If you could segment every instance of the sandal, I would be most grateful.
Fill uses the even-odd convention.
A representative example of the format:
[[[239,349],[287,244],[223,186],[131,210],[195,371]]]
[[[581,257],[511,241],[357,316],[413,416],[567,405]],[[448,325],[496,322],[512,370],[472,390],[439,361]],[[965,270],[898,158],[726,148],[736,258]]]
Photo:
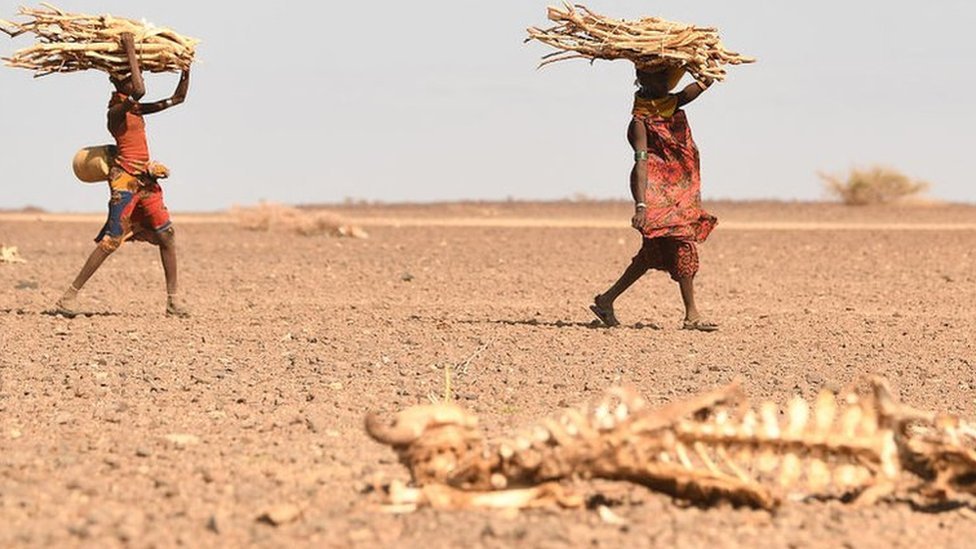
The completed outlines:
[[[602,323],[608,327],[616,327],[620,325],[620,323],[615,316],[613,308],[604,308],[597,304],[597,298],[594,298],[594,304],[590,305],[589,308],[593,313]]]
[[[52,316],[61,316],[67,319],[73,319],[79,316],[83,316],[83,314],[75,310],[60,304],[60,302],[55,305],[55,308],[47,312]]]
[[[701,319],[692,321],[688,320],[684,321],[682,329],[687,330],[706,332],[713,332],[718,331],[719,327],[717,324]]]

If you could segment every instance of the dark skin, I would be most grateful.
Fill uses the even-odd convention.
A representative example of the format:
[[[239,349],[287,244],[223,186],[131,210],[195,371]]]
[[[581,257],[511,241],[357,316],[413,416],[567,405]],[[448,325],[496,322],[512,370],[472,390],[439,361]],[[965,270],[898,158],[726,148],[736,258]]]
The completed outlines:
[[[638,255],[613,286],[594,300],[595,310],[604,322],[612,327],[619,324],[615,316],[613,307],[616,299],[641,278],[650,268],[643,253]],[[647,222],[644,208],[640,205],[644,202],[647,190],[647,162],[636,157],[630,176],[630,186],[635,205],[635,213],[632,219],[632,226],[642,232]],[[650,72],[637,70],[637,79],[640,86],[638,96],[648,99],[666,99],[669,95],[667,71]],[[685,309],[685,323],[695,325],[703,324],[702,316],[695,303],[693,277],[678,280]],[[635,153],[648,153],[648,141],[647,130],[643,122],[632,118],[627,131],[628,140]],[[694,101],[710,86],[712,82],[694,82],[674,95],[680,108]]]
[[[108,114],[108,125],[111,132],[125,124],[125,115],[130,112],[136,112],[142,115],[153,114],[164,111],[185,101],[189,86],[190,74],[189,70],[184,70],[174,93],[169,99],[146,103],[139,102],[146,94],[145,84],[137,56],[133,34],[123,33],[120,37],[121,43],[127,57],[130,74],[124,77],[110,76],[111,81],[119,93],[125,95],[126,99],[110,107]],[[161,260],[164,271],[168,296],[167,312],[181,316],[185,314],[180,306],[173,301],[179,290],[178,281],[177,254],[175,234],[171,229],[153,236],[151,242],[159,247]],[[80,291],[102,264],[115,251],[99,245],[91,254],[73,283],[69,293]],[[72,312],[65,307],[64,313]]]

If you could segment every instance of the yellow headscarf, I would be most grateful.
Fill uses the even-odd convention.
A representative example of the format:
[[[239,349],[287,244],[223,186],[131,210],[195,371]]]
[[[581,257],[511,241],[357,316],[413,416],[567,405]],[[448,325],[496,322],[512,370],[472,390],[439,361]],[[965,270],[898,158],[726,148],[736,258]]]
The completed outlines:
[[[633,105],[632,115],[637,118],[670,118],[676,111],[678,107],[678,100],[676,96],[670,95],[660,99],[646,99],[635,95],[634,106]]]

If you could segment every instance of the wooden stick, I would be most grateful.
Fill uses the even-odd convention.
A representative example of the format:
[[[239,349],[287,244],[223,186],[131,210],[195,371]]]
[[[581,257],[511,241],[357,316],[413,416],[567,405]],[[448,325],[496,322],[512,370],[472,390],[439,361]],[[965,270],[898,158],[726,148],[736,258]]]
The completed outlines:
[[[629,59],[639,67],[682,66],[698,80],[724,80],[726,73],[724,66],[751,63],[756,60],[725,49],[715,28],[693,26],[648,16],[636,21],[617,20],[596,13],[583,6],[564,3],[564,8],[548,7],[548,18],[558,25],[547,29],[529,28],[527,41],[537,40],[560,50],[543,57],[540,67],[574,58],[597,59]]]
[[[93,69],[116,74],[128,73],[128,65],[120,39],[121,34],[130,33],[134,36],[137,55],[143,70],[150,72],[176,72],[188,69],[195,59],[195,48],[199,41],[179,34],[172,30],[110,15],[96,16],[66,12],[50,4],[42,3],[40,8],[20,8],[19,15],[27,19],[22,22],[0,21],[0,30],[12,37],[33,33],[38,43],[20,50],[4,60],[8,66],[32,70],[39,76],[60,72],[72,72]]]

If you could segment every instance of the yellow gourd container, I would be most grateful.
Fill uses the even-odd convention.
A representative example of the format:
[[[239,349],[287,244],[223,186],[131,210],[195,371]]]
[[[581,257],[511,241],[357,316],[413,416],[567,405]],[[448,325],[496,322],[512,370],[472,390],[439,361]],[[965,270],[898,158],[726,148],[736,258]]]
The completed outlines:
[[[81,182],[88,183],[95,183],[108,181],[109,177],[110,169],[113,164],[116,153],[116,147],[113,145],[104,145],[82,148],[74,157],[72,164],[74,173]]]

